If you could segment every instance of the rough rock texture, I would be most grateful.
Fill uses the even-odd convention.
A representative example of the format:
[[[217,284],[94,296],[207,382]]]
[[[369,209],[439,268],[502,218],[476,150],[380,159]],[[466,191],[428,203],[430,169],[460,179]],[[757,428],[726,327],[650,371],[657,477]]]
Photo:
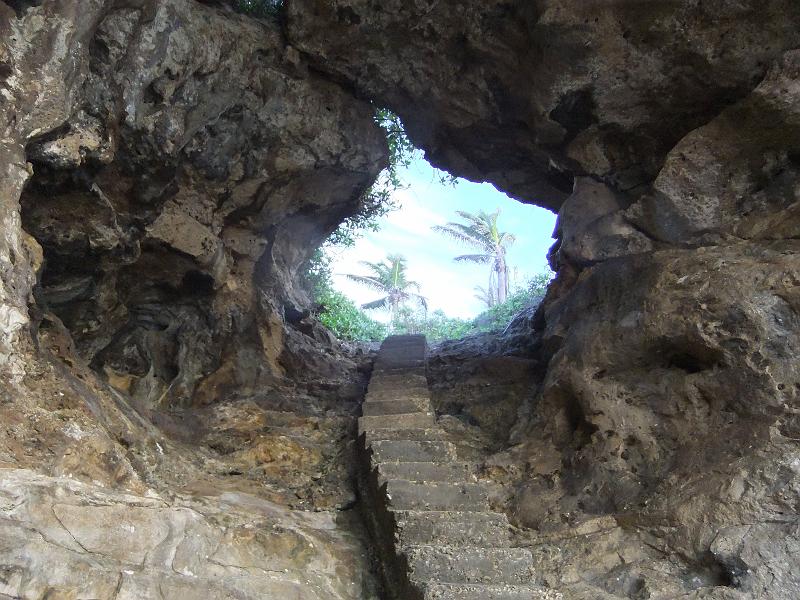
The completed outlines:
[[[373,2],[366,0],[295,0],[289,3],[289,37],[316,65],[398,111],[430,159],[458,175],[491,182],[523,200],[559,210],[558,241],[549,258],[558,276],[529,330],[527,348],[511,346],[507,356],[529,361],[530,369],[491,371],[494,349],[479,340],[435,349],[431,358],[435,404],[457,418],[454,427],[491,453],[504,441],[509,448],[486,459],[507,487],[509,509],[539,556],[542,580],[575,598],[795,598],[800,592],[797,563],[800,487],[798,422],[800,375],[794,360],[800,330],[797,149],[800,7],[794,2],[614,2],[493,0],[488,2]],[[511,428],[509,409],[520,416]]]
[[[0,597],[43,598],[350,598],[375,597],[365,538],[354,515],[353,450],[357,404],[364,392],[363,355],[342,350],[305,310],[307,299],[295,281],[309,253],[343,218],[357,211],[360,197],[386,161],[386,148],[368,105],[331,81],[310,71],[297,52],[285,44],[279,26],[188,0],[125,2],[0,2],[0,386],[0,522]]]
[[[559,210],[558,241],[549,258],[558,276],[540,310],[517,321],[511,339],[444,346],[432,356],[433,399],[451,436],[462,436],[505,490],[506,508],[534,556],[539,581],[570,598],[797,598],[800,489],[800,373],[797,368],[800,297],[798,153],[800,74],[800,6],[794,0],[641,2],[566,0],[288,0],[281,26],[236,15],[219,3],[182,0],[0,2],[0,458],[5,535],[0,546],[0,594],[25,598],[111,596],[132,582],[142,598],[164,577],[164,597],[208,596],[205,584],[188,593],[178,557],[158,553],[201,542],[220,547],[199,565],[199,581],[221,572],[219,598],[232,586],[257,598],[269,581],[298,597],[369,598],[372,582],[335,573],[367,573],[362,543],[345,515],[354,501],[351,473],[354,421],[368,368],[364,356],[338,348],[308,313],[295,276],[314,245],[358,206],[359,197],[385,162],[385,148],[371,118],[370,101],[396,110],[432,161],[458,175],[491,182],[520,199]],[[315,539],[335,522],[330,539],[309,561],[286,565],[281,538],[265,534],[277,524]],[[112,518],[86,530],[84,506],[146,523],[130,548],[119,548]],[[289,592],[298,572],[322,563],[322,579]],[[226,534],[249,523],[267,536],[250,542]],[[75,575],[89,562],[98,588],[84,591]],[[176,529],[191,524],[205,541],[186,541]],[[298,509],[343,509],[309,521]],[[62,571],[38,566],[64,560],[76,568]],[[218,507],[225,501],[236,515],[228,525]],[[149,576],[124,565],[152,564]],[[282,506],[264,517],[264,501]]]
[[[433,161],[463,176],[491,181],[522,199],[557,209],[571,192],[575,175],[593,175],[626,192],[649,184],[660,171],[666,155],[683,137],[716,116],[723,108],[749,95],[781,53],[800,45],[800,34],[795,26],[800,18],[800,7],[790,0],[769,0],[758,5],[733,1],[700,2],[681,0],[665,3],[611,1],[600,4],[576,0],[458,0],[447,2],[391,0],[378,5],[370,0],[293,0],[288,2],[290,40],[317,60],[319,66],[355,83],[364,93],[388,103],[404,117],[413,136]]]
[[[43,246],[45,262],[37,292],[39,308],[54,312],[72,333],[78,353],[115,386],[150,406],[213,402],[225,394],[224,383],[233,380],[240,392],[283,377],[288,366],[279,360],[284,348],[284,308],[303,304],[303,295],[293,282],[310,251],[344,216],[354,212],[360,194],[380,169],[385,151],[367,105],[355,101],[337,86],[311,74],[290,48],[285,47],[276,27],[178,0],[147,4],[139,9],[98,7],[97,23],[74,52],[83,59],[71,109],[56,127],[27,139],[27,152],[35,174],[21,198],[23,227]],[[31,9],[18,27],[33,27],[42,9]],[[55,18],[45,12],[46,26],[57,31]],[[37,30],[24,36],[45,35]]]
[[[123,600],[210,598],[216,600],[235,598],[349,599],[376,598],[369,585],[368,563],[360,540],[347,532],[333,513],[294,512],[253,495],[231,492],[209,498],[202,495],[167,497],[151,492],[145,495],[125,494],[63,478],[49,478],[24,470],[1,470],[0,475],[0,564],[0,598],[112,598]]]

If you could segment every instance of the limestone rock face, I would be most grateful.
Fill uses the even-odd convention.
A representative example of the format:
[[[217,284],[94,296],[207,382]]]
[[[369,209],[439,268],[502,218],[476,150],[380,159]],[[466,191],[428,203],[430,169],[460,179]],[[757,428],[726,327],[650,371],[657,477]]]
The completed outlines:
[[[71,332],[81,357],[148,405],[190,403],[199,381],[224,368],[252,386],[265,379],[283,376],[283,306],[303,305],[306,300],[295,284],[299,269],[315,245],[358,206],[358,199],[382,165],[386,154],[369,108],[324,79],[314,76],[291,48],[285,46],[275,25],[257,22],[187,1],[176,0],[120,9],[94,2],[95,17],[52,6],[30,8],[7,25],[20,41],[20,49],[8,46],[11,67],[34,79],[9,106],[8,122],[16,122],[16,143],[25,144],[34,176],[22,195],[22,225],[45,249],[37,294],[39,308],[55,313]],[[63,35],[68,27],[77,28],[73,47],[23,46],[22,41]],[[56,81],[51,87],[48,71],[24,70],[23,60],[50,61]],[[56,51],[67,53],[74,75],[66,90]],[[7,188],[11,204],[28,174],[23,158],[17,185]],[[54,105],[45,115],[33,100],[34,91]],[[8,329],[25,318],[8,313]],[[30,116],[15,111],[36,107]]]
[[[357,537],[349,536],[334,521],[333,514],[292,511],[256,496],[230,492],[214,497],[165,497],[152,493],[142,496],[118,492],[64,478],[50,479],[25,470],[0,470],[0,513],[2,521],[0,596],[9,598],[76,597],[137,600],[167,598],[195,599],[262,598],[295,598],[299,600],[375,598],[369,587],[367,559]]]
[[[527,344],[518,345],[519,326],[510,341],[475,340],[442,346],[430,357],[435,402],[461,433],[486,453],[486,470],[507,485],[507,506],[539,556],[542,579],[572,598],[794,598],[800,591],[796,570],[798,482],[797,410],[800,375],[793,360],[798,342],[798,179],[797,175],[798,5],[780,0],[761,3],[679,1],[667,3],[496,0],[487,2],[369,2],[365,0],[294,0],[288,3],[289,37],[322,70],[351,82],[359,91],[396,109],[431,160],[459,175],[493,183],[518,198],[559,211],[556,243],[549,258],[558,275],[537,315],[517,324],[527,331]],[[492,373],[488,365],[498,353],[507,361],[529,361],[526,368]]]
[[[364,392],[363,356],[345,352],[308,314],[298,275],[314,247],[359,206],[361,196],[386,162],[386,149],[370,105],[314,71],[284,40],[279,26],[189,0],[121,2],[0,2],[0,423],[0,598],[375,598],[375,584],[356,513],[351,460],[358,400]]]
[[[612,2],[599,5],[578,0],[505,0],[440,2],[391,0],[378,6],[369,0],[292,0],[288,3],[290,39],[324,69],[351,80],[366,94],[387,103],[404,118],[414,139],[434,162],[464,177],[491,181],[520,199],[556,209],[571,192],[574,175],[591,175],[625,192],[648,184],[660,170],[665,157],[679,140],[749,93],[786,49],[797,48],[800,38],[795,25],[800,17],[800,8],[790,0],[770,0],[757,6],[746,3],[677,1],[656,6],[652,3]]]
[[[352,508],[356,501],[351,481],[356,423],[369,357],[339,346],[312,318],[297,277],[312,248],[349,215],[386,161],[386,148],[372,118],[373,104],[394,109],[431,160],[457,175],[492,183],[519,199],[558,211],[557,241],[549,257],[557,276],[542,306],[517,318],[505,335],[442,345],[430,357],[432,396],[446,430],[483,461],[482,474],[501,487],[492,501],[519,526],[515,542],[534,553],[538,581],[571,599],[703,598],[792,600],[800,596],[798,573],[800,279],[798,158],[800,6],[795,0],[642,2],[566,0],[287,0],[282,18],[274,22],[237,15],[225,1],[163,0],[0,2],[0,524],[0,596],[30,598],[220,597],[374,598],[375,586]]]

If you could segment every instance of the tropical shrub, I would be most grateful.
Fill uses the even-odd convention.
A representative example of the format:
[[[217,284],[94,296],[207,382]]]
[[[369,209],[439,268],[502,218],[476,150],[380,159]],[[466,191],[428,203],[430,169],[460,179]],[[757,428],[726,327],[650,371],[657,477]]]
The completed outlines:
[[[504,303],[492,307],[470,320],[447,317],[441,309],[428,313],[423,310],[412,310],[406,307],[399,309],[393,320],[393,332],[399,334],[424,334],[431,341],[438,341],[450,339],[458,339],[478,333],[501,332],[507,327],[514,317],[524,310],[538,305],[543,299],[553,274],[548,273],[535,276],[524,285],[513,291]]]
[[[386,325],[370,318],[342,293],[328,288],[319,295],[318,300],[325,307],[320,315],[320,320],[338,339],[352,341],[382,341],[388,334]]]

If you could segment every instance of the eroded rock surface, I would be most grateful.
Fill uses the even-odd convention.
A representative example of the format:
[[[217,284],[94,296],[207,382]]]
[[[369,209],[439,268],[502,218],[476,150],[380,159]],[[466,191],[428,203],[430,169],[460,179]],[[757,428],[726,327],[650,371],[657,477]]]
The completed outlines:
[[[4,535],[0,544],[0,596],[19,598],[155,598],[230,597],[373,598],[375,583],[355,511],[352,456],[357,408],[364,386],[364,356],[341,349],[307,312],[305,292],[296,284],[298,273],[317,243],[359,206],[360,197],[386,161],[386,149],[368,104],[309,68],[275,25],[188,0],[131,2],[0,3],[0,212],[3,222],[0,246],[0,423],[0,469]]]
[[[191,521],[220,559],[197,558],[198,582],[220,572],[219,598],[234,584],[257,596],[269,585],[299,597],[368,598],[372,589],[356,529],[330,512],[306,522],[300,509],[346,512],[353,503],[352,444],[368,358],[337,346],[310,314],[296,277],[312,247],[350,213],[387,159],[369,101],[395,109],[431,160],[458,175],[493,183],[518,198],[559,211],[558,242],[549,256],[557,277],[539,311],[519,319],[502,340],[480,339],[435,348],[431,361],[432,398],[446,428],[506,491],[496,499],[520,528],[516,543],[532,549],[538,580],[569,598],[797,598],[800,594],[797,565],[800,494],[798,332],[798,94],[800,5],[790,0],[643,3],[570,0],[410,1],[288,0],[281,23],[254,20],[227,10],[225,1],[0,2],[0,464],[10,500],[1,504],[13,542],[35,559],[22,565],[3,546],[0,595],[79,594],[72,571],[42,568],[58,555],[78,572],[94,564],[98,598],[129,585],[144,598],[162,580],[166,596],[181,597],[192,576],[174,571],[157,549],[187,544],[174,529]],[[311,539],[335,531],[305,565],[325,565],[322,578],[303,585],[299,563],[286,565],[270,533],[278,524]],[[118,548],[110,516],[102,527],[111,543],[99,552],[98,532],[80,526],[89,504],[105,507],[96,513],[144,522],[129,548]],[[236,529],[251,523],[272,542],[246,542],[225,535],[218,506],[234,506]],[[253,506],[269,501],[281,507],[265,517]],[[338,566],[363,591],[342,587]],[[151,564],[152,576],[124,565]],[[291,573],[270,577],[275,564]]]
[[[361,542],[336,520],[349,518],[331,513],[295,512],[253,495],[230,492],[212,496],[192,495],[162,496],[151,491],[145,495],[128,494],[64,478],[49,478],[24,470],[4,469],[0,471],[0,505],[2,544],[0,548],[0,598],[86,597],[136,600],[170,598],[192,599],[263,598],[281,597],[297,599],[338,598],[347,599],[376,598],[369,579],[368,559]]]
[[[490,365],[502,342],[475,341],[441,347],[431,358],[433,399],[474,447],[488,453],[486,464],[507,485],[509,508],[540,555],[542,579],[576,598],[791,598],[799,594],[796,574],[798,475],[796,467],[799,373],[793,363],[798,329],[797,175],[796,171],[797,5],[780,1],[755,6],[732,2],[590,3],[565,0],[469,2],[395,2],[297,0],[289,4],[289,38],[320,67],[395,108],[433,161],[471,179],[491,181],[520,199],[559,210],[558,241],[549,258],[558,276],[528,332],[528,349],[507,354],[530,362],[529,369],[492,371]],[[491,455],[504,437],[508,449]],[[782,541],[767,549],[769,537]]]

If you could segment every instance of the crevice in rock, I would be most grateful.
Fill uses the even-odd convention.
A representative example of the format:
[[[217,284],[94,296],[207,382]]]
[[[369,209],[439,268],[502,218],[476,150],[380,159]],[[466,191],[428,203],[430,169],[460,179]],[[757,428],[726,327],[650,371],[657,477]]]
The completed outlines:
[[[38,7],[44,3],[44,0],[2,0],[4,4],[10,7],[16,14],[18,18],[23,16],[31,8]]]

